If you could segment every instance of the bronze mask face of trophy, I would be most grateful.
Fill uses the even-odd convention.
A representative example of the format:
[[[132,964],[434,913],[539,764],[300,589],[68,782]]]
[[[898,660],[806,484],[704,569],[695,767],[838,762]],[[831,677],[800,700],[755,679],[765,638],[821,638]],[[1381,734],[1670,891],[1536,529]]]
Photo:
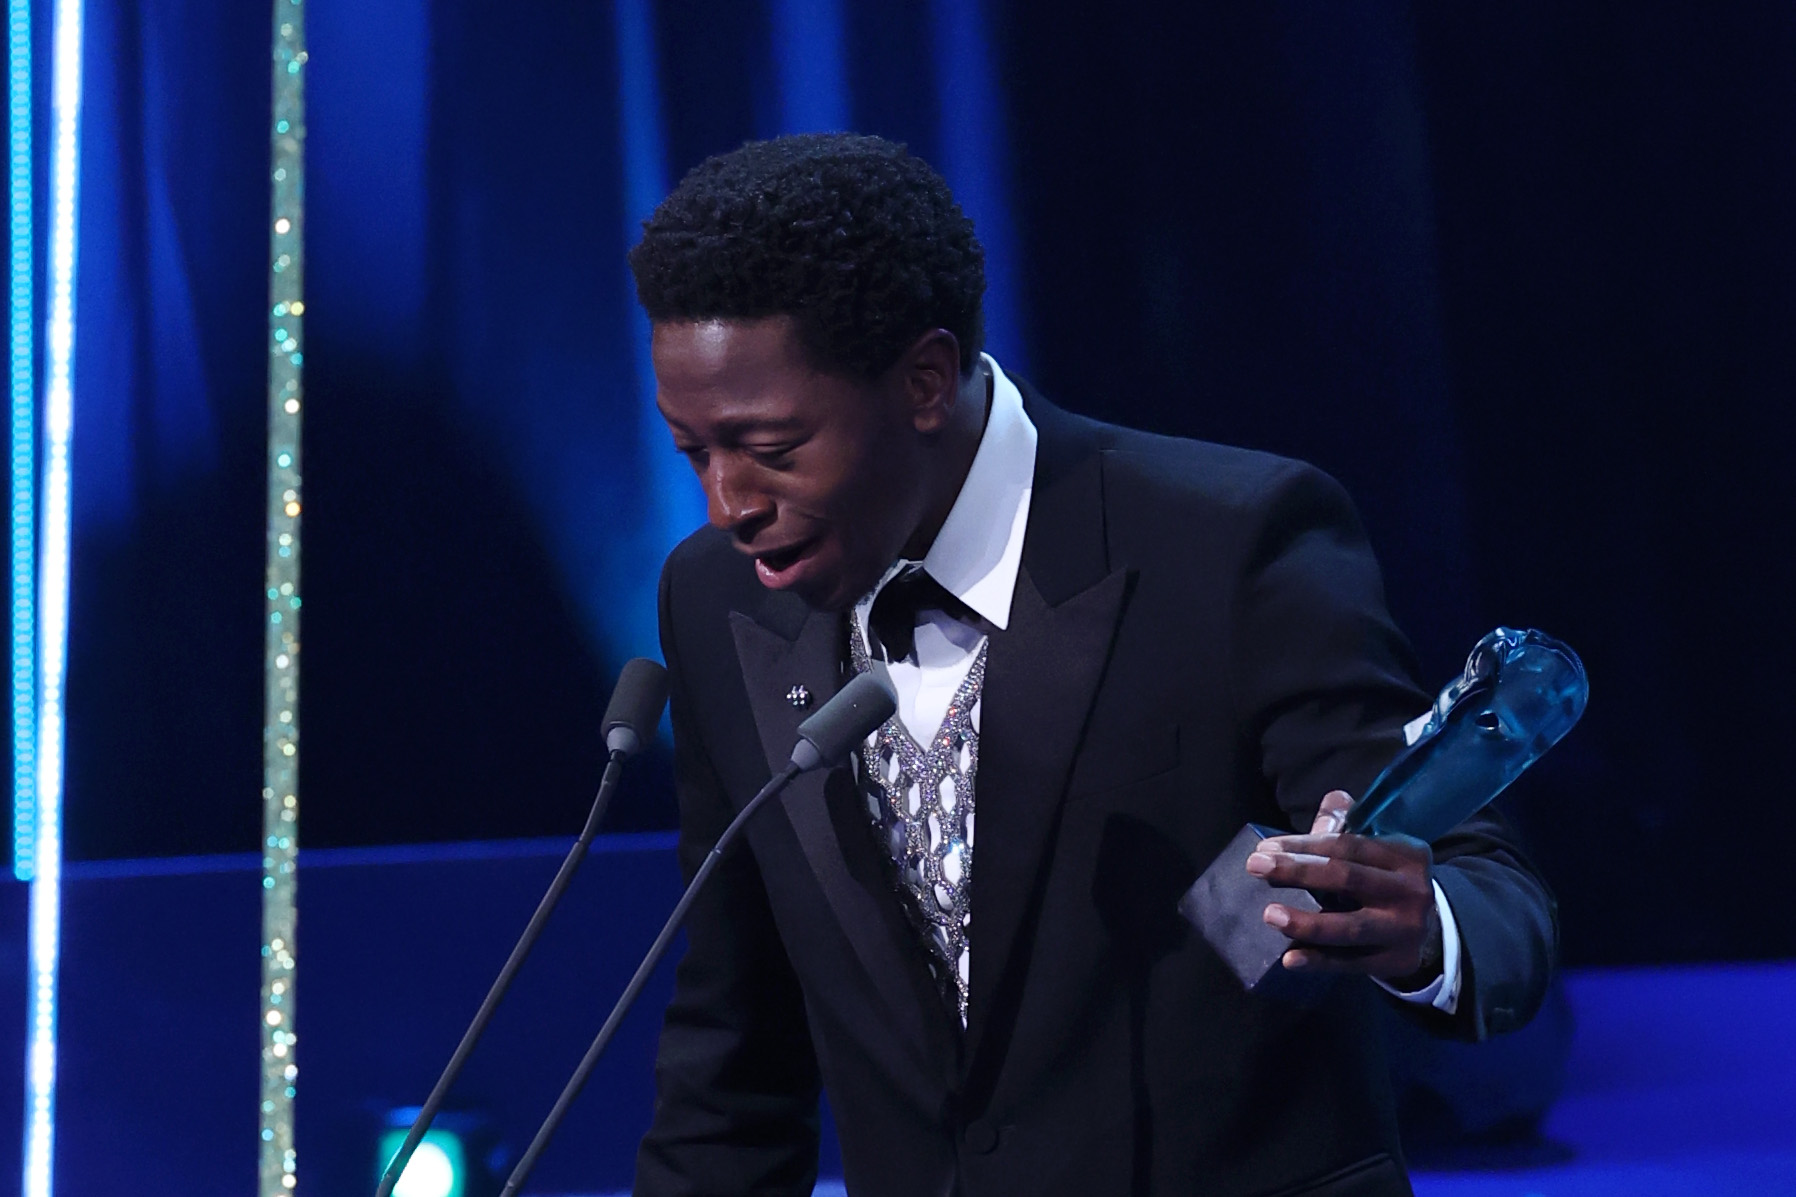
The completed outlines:
[[[1498,628],[1479,641],[1469,656],[1463,673],[1442,689],[1431,711],[1404,751],[1377,778],[1349,811],[1342,831],[1372,836],[1407,835],[1430,843],[1481,809],[1566,735],[1582,714],[1588,699],[1588,680],[1580,659],[1568,646],[1540,632]],[[1178,911],[1200,931],[1251,991],[1301,996],[1309,986],[1284,970],[1279,961],[1292,941],[1262,921],[1261,913],[1271,899],[1311,911],[1323,906],[1309,891],[1275,887],[1246,872],[1243,864],[1261,840],[1282,833],[1254,823],[1244,828],[1181,898]]]

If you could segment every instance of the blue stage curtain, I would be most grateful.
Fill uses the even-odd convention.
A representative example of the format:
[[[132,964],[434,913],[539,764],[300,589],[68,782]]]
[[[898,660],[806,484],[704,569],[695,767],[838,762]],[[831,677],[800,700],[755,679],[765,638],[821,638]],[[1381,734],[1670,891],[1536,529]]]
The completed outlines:
[[[652,383],[623,254],[653,199],[699,159],[754,137],[838,122],[906,141],[942,168],[988,236],[992,348],[1066,406],[1140,426],[1307,457],[1340,477],[1357,498],[1431,685],[1495,622],[1540,625],[1584,651],[1596,689],[1587,723],[1512,796],[1566,904],[1568,950],[1584,961],[1796,951],[1792,934],[1720,915],[1733,875],[1699,852],[1722,800],[1734,824],[1778,824],[1768,764],[1792,664],[1783,611],[1791,587],[1785,454],[1796,361],[1783,346],[1796,319],[1795,25],[1773,0],[1694,17],[1676,5],[1521,4],[1497,14],[1293,2],[1253,8],[1160,2],[1108,12],[1018,0],[897,5],[835,0],[656,0],[518,5],[486,0],[311,1],[305,701],[306,839],[334,844],[570,831],[598,770],[597,716],[621,659],[654,649],[652,587],[661,554],[700,511],[649,406]],[[243,848],[258,835],[268,13],[222,0],[90,0],[79,343],[69,839],[78,857]],[[617,806],[623,826],[665,825],[664,759]],[[1591,867],[1587,844],[1625,843],[1628,867]],[[1668,876],[1694,897],[1644,921]]]

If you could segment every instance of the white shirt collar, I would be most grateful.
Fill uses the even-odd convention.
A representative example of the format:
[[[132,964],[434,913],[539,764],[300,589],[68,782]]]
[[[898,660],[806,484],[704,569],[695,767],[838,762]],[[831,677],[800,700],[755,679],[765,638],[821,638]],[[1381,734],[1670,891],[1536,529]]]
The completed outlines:
[[[922,563],[927,572],[981,617],[1000,630],[1007,628],[1020,562],[1030,506],[1038,435],[1024,408],[1019,390],[990,355],[981,355],[993,381],[990,406],[979,446],[960,493]],[[873,594],[908,562],[900,560],[887,572]]]

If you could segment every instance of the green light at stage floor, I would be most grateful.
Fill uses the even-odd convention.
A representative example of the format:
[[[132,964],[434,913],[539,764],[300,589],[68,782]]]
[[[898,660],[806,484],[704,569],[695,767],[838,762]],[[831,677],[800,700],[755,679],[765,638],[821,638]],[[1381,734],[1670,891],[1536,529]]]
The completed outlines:
[[[425,1135],[393,1190],[393,1197],[464,1197],[466,1185],[466,1152],[461,1138],[452,1132],[433,1129]],[[380,1176],[405,1140],[405,1129],[395,1129],[381,1136],[376,1163],[376,1178]]]

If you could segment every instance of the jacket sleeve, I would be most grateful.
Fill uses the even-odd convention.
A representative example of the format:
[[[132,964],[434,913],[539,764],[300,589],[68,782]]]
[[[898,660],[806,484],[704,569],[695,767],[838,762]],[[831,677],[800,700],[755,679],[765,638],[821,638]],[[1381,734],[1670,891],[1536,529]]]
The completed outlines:
[[[634,1193],[641,1197],[729,1193],[810,1194],[816,1179],[819,1139],[819,1073],[805,1018],[804,999],[776,927],[756,861],[746,842],[739,841],[720,863],[691,909],[685,930],[687,946],[665,1016],[655,1069],[656,1101],[652,1124],[639,1149]],[[672,559],[662,575],[660,597],[662,647],[669,673],[680,828],[678,855],[683,875],[689,881],[735,813],[704,748],[694,716],[690,683],[679,654],[679,622]]]
[[[1264,775],[1292,829],[1307,831],[1324,794],[1337,787],[1358,796],[1402,747],[1402,725],[1427,709],[1430,698],[1414,684],[1413,654],[1386,610],[1379,569],[1349,498],[1333,479],[1307,466],[1287,462],[1246,541],[1233,622],[1231,676],[1242,725],[1256,743]],[[1555,901],[1506,821],[1490,806],[1434,843],[1435,873],[1460,926],[1464,978],[1455,1015],[1398,1003],[1404,1013],[1445,1034],[1479,1039],[1526,1023],[1542,1001],[1558,956]]]

